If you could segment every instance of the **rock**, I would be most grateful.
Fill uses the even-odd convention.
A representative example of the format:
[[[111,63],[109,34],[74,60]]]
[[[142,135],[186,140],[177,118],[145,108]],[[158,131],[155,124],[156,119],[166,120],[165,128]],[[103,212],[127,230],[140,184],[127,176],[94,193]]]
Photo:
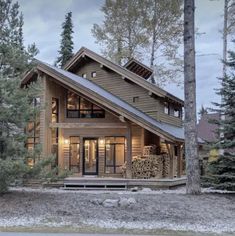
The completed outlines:
[[[101,199],[91,199],[90,202],[95,205],[101,205],[103,202],[103,200]]]
[[[115,199],[107,199],[103,202],[103,206],[108,208],[111,207],[117,207],[118,205],[119,200]]]
[[[132,193],[133,192],[137,192],[138,191],[138,187],[134,187],[130,189]]]
[[[132,206],[137,203],[135,199],[131,197],[132,198],[121,198],[119,201],[120,208],[121,207],[128,207]]]
[[[143,187],[142,192],[150,192],[153,191],[149,188],[144,188]]]

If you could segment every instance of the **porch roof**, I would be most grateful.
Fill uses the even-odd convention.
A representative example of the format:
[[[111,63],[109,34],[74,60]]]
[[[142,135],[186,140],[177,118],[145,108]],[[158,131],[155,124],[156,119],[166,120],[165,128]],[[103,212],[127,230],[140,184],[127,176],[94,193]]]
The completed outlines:
[[[75,90],[86,95],[87,95],[96,101],[99,102],[109,109],[113,110],[119,114],[133,122],[162,137],[169,140],[178,141],[182,142],[184,139],[184,129],[180,127],[173,126],[156,120],[124,101],[92,82],[84,78],[72,73],[40,61],[39,60],[36,69],[43,72],[65,84]],[[29,73],[25,75],[21,85],[27,84],[31,77],[32,77],[32,73]]]

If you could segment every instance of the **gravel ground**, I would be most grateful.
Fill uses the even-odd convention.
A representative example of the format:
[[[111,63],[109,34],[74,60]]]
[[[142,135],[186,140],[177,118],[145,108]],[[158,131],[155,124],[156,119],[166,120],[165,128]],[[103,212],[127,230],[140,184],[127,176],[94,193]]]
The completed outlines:
[[[222,233],[224,232],[235,233],[235,194],[223,193],[204,193],[198,196],[189,196],[184,194],[184,189],[177,190],[155,191],[146,190],[137,192],[121,191],[80,191],[50,190],[35,190],[26,188],[20,189],[12,189],[10,193],[0,196],[0,228],[9,227],[71,227],[75,228],[94,227],[106,229],[145,230],[150,231],[157,229],[201,232]],[[108,200],[108,204],[103,203]],[[122,200],[124,204],[120,205]]]

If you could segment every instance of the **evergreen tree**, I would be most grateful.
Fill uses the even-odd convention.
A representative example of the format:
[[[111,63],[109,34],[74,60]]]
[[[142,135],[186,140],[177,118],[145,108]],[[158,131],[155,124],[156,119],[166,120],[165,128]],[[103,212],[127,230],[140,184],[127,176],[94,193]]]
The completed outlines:
[[[221,88],[217,90],[217,94],[221,96],[221,103],[213,103],[217,108],[212,110],[220,113],[225,118],[223,119],[213,121],[219,126],[218,132],[220,135],[220,140],[216,143],[214,145],[215,148],[223,150],[223,154],[219,155],[218,159],[210,163],[208,167],[208,174],[207,179],[214,188],[220,189],[235,190],[235,72],[235,52],[229,52],[229,57],[226,65],[229,71],[223,78],[220,78],[221,84]]]
[[[59,55],[56,61],[56,65],[63,67],[66,63],[73,55],[73,46],[74,44],[72,39],[73,29],[72,16],[72,12],[66,13],[65,20],[62,25],[61,42],[59,53]]]
[[[34,44],[31,44],[26,50],[23,46],[23,33],[22,29],[23,25],[23,17],[19,10],[19,3],[14,3],[10,0],[0,0],[0,82],[0,162],[1,173],[0,178],[0,192],[6,191],[7,187],[7,183],[11,180],[13,176],[17,175],[17,171],[23,162],[23,160],[27,151],[25,148],[25,139],[24,128],[26,124],[32,117],[35,112],[29,103],[38,91],[31,89],[20,89],[21,76],[23,72],[30,68],[33,57],[39,52]]]
[[[206,114],[208,114],[208,111],[206,107],[205,109],[203,105],[202,104],[201,108],[198,113],[200,116],[201,117]]]

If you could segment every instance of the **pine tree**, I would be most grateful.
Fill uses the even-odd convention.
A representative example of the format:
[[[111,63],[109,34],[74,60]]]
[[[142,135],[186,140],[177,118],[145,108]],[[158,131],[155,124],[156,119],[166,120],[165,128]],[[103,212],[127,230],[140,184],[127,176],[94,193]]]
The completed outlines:
[[[208,109],[206,108],[202,105],[201,108],[198,113],[200,116],[201,117],[206,114],[208,114]]]
[[[24,128],[27,122],[32,118],[34,111],[28,102],[35,96],[36,91],[33,89],[20,89],[21,75],[29,68],[33,58],[37,53],[38,51],[34,44],[29,46],[27,50],[23,47],[23,33],[22,29],[23,25],[23,17],[19,10],[19,3],[14,3],[10,0],[0,0],[0,62],[0,144],[0,166],[1,170],[0,179],[0,193],[6,191],[8,183],[18,173],[19,167],[24,160],[25,155],[27,151],[24,144],[25,139]]]
[[[213,103],[217,108],[212,110],[218,112],[225,117],[222,119],[214,121],[219,127],[218,133],[223,135],[220,135],[220,140],[212,146],[218,149],[223,149],[223,154],[219,155],[218,159],[210,163],[208,167],[208,175],[206,179],[210,182],[213,187],[219,189],[225,189],[235,191],[235,72],[235,52],[229,52],[229,57],[226,65],[230,72],[226,74],[223,78],[220,78],[221,84],[221,88],[217,90],[217,94],[222,96],[221,103]]]
[[[55,64],[61,67],[63,67],[66,63],[73,55],[73,46],[74,44],[72,39],[73,29],[72,16],[72,12],[66,13],[65,20],[62,25],[61,42],[59,53],[59,55],[57,59]]]

